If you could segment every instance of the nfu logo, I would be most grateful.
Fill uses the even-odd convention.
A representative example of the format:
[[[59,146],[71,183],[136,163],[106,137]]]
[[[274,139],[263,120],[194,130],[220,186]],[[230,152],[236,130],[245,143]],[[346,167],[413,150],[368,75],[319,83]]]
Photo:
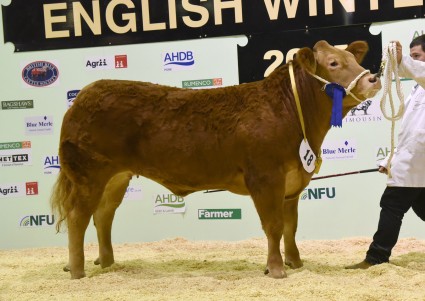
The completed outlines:
[[[173,194],[158,194],[154,196],[154,213],[184,213],[186,209],[185,204],[184,198]]]
[[[303,191],[303,193],[301,193],[300,198],[302,200],[323,200],[334,199],[336,195],[336,192],[335,187],[323,187],[319,188],[308,188]]]
[[[163,53],[162,55],[163,65],[164,71],[169,71],[186,70],[193,69],[195,63],[193,51],[181,51],[179,52],[171,52]]]
[[[34,227],[49,226],[53,226],[55,222],[55,220],[54,215],[29,215],[21,219],[20,224],[21,227]]]
[[[58,174],[60,170],[59,156],[55,155],[57,156],[46,156],[44,160],[44,174]]]

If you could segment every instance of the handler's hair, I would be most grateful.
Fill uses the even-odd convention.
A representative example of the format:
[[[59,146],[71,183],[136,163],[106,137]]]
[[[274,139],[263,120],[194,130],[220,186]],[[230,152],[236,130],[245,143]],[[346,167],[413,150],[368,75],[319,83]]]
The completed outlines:
[[[410,48],[420,45],[421,45],[422,50],[425,52],[425,34],[421,35],[417,37],[412,40],[409,46],[410,46]]]

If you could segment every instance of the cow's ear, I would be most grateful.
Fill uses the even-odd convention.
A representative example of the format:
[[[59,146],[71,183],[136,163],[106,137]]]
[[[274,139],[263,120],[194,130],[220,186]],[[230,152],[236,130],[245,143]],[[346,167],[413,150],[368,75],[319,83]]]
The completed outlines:
[[[349,46],[345,49],[348,51],[352,53],[355,57],[357,62],[360,64],[363,60],[369,49],[368,44],[364,41],[355,41],[348,45]]]
[[[297,60],[303,68],[312,73],[315,73],[316,69],[316,60],[314,54],[314,53],[310,48],[304,47],[306,48],[302,48],[297,52],[296,57]]]

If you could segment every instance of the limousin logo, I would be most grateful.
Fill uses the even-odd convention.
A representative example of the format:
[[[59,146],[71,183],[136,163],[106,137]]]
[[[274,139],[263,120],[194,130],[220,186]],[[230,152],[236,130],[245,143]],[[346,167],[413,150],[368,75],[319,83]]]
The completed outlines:
[[[192,51],[179,51],[175,52],[167,52],[162,54],[163,68],[164,71],[169,71],[186,70],[193,69],[195,64],[195,62],[194,55]]]
[[[24,82],[26,87],[41,87],[52,86],[57,83],[59,76],[59,71],[55,64],[47,61],[36,61],[27,64],[23,67],[22,72],[22,78]]]
[[[0,166],[2,167],[15,166],[32,165],[31,141],[24,141],[22,142],[12,142],[0,143]]]
[[[1,104],[1,109],[3,110],[22,109],[30,109],[34,108],[34,101],[32,100],[15,100],[11,101],[2,101]]]
[[[307,188],[302,192],[300,196],[300,200],[325,200],[334,199],[336,195],[336,191],[335,187],[322,187],[318,188]]]
[[[343,121],[347,123],[352,122],[378,122],[382,121],[383,116],[381,111],[380,106],[378,101],[366,100],[350,110],[343,120]]]
[[[154,195],[154,214],[165,213],[184,213],[186,210],[186,206],[185,201],[183,197],[172,194],[158,194]]]

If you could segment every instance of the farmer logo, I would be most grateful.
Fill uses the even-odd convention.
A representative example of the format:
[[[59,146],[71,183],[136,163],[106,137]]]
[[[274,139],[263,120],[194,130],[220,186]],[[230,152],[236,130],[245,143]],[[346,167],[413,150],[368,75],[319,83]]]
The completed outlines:
[[[37,62],[32,62],[28,64],[23,68],[22,73],[22,78],[26,85],[33,87],[42,87],[51,86],[58,80],[59,76],[59,71],[57,67],[52,63],[45,61],[35,61]]]
[[[36,116],[32,117],[26,117],[25,120],[25,129],[26,135],[38,135],[53,134],[53,116]]]
[[[347,140],[337,141],[325,141],[322,146],[322,158],[328,160],[334,160],[357,159],[357,149],[356,142],[352,139]]]
[[[12,101],[2,101],[1,104],[1,109],[3,110],[22,109],[30,109],[34,108],[34,104],[33,100],[16,100]]]
[[[20,220],[20,226],[23,227],[34,227],[49,226],[53,226],[55,222],[55,220],[54,215],[29,215],[27,216],[26,216]]]
[[[67,92],[67,106],[68,108],[72,106],[74,102],[75,99],[80,91],[81,90],[71,90]]]
[[[56,154],[56,156],[46,156],[44,160],[44,174],[49,174],[47,175],[54,174],[58,174],[60,170],[60,167],[59,158]]]
[[[323,187],[319,188],[310,188],[304,189],[303,193],[301,193],[300,198],[302,200],[325,200],[334,199],[336,195],[336,192],[335,187]]]
[[[162,56],[163,65],[164,71],[169,71],[186,70],[193,69],[195,63],[194,56],[192,51],[181,51],[177,52],[171,52],[163,53]]]
[[[233,219],[240,219],[242,218],[241,209],[198,209],[198,219],[201,220],[212,219],[212,220]]]
[[[185,201],[183,197],[172,194],[156,194],[158,195],[154,195],[154,212],[155,214],[162,213],[184,213],[186,210]]]
[[[185,88],[189,88],[196,89],[208,87],[208,88],[213,87],[217,87],[222,86],[222,78],[212,78],[214,79],[210,79],[192,80],[182,81],[182,87]]]

